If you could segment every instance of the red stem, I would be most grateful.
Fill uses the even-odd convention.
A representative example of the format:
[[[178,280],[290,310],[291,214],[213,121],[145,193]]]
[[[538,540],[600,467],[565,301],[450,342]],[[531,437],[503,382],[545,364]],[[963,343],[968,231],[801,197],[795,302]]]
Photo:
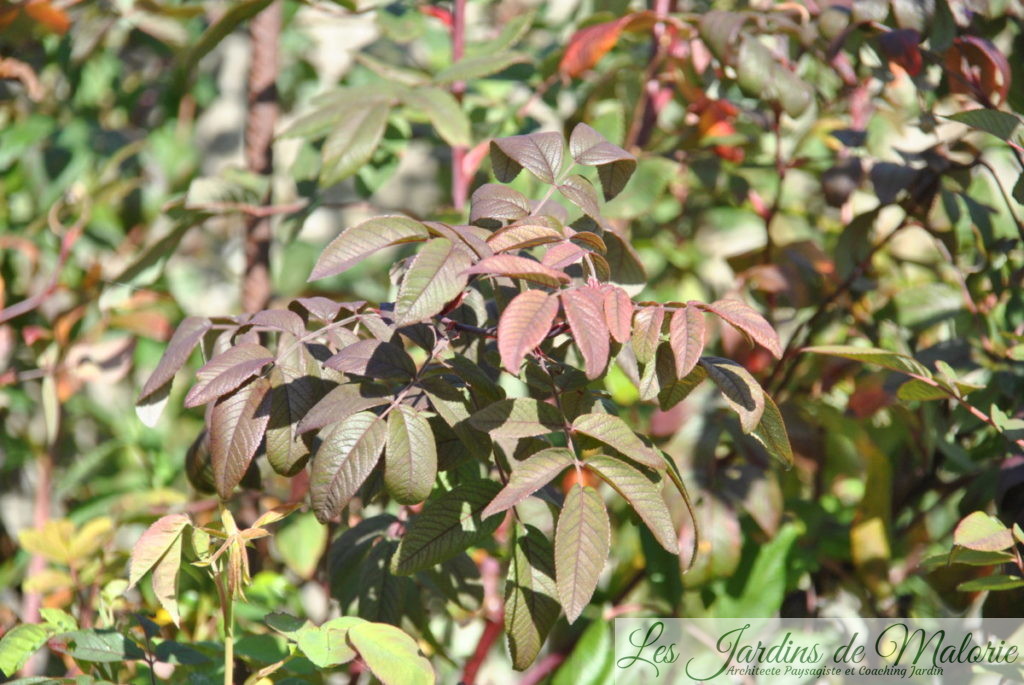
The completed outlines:
[[[486,623],[485,627],[474,653],[464,668],[463,676],[460,682],[463,685],[474,685],[477,674],[491,648],[502,632],[502,625],[500,621],[489,619]]]
[[[461,211],[465,205],[468,192],[469,179],[465,177],[464,164],[468,149],[464,146],[453,146],[451,151],[452,163],[452,202],[455,210]],[[457,62],[464,56],[465,46],[465,24],[466,0],[454,0],[453,7],[451,32],[452,48],[452,62]],[[461,103],[466,87],[465,82],[457,81],[452,84],[451,90],[457,101]]]

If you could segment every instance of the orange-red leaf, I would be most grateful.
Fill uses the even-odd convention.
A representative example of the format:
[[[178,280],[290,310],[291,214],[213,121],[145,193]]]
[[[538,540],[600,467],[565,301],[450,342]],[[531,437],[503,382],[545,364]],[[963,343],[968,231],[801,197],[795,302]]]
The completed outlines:
[[[464,272],[468,274],[477,274],[498,275],[521,279],[552,287],[557,287],[562,283],[569,282],[569,277],[564,273],[534,260],[509,254],[501,254],[485,258]]]
[[[616,286],[607,286],[603,292],[605,318],[611,335],[617,342],[624,343],[629,340],[632,328],[633,308],[633,302],[627,293],[622,289]]]
[[[700,358],[704,343],[704,320],[702,311],[695,306],[685,305],[675,311],[670,321],[670,345],[674,354],[677,378],[681,379],[686,377],[693,370]]]
[[[528,290],[519,294],[511,301],[502,314],[497,327],[498,346],[503,367],[514,375],[518,374],[524,356],[543,341],[558,311],[558,301],[556,297],[539,290]]]
[[[777,358],[781,358],[782,354],[781,344],[778,335],[766,319],[748,305],[741,301],[733,299],[723,299],[705,306],[707,310],[717,315],[767,349]]]
[[[586,376],[592,380],[601,375],[607,365],[610,348],[608,326],[604,315],[603,296],[598,289],[587,286],[561,293],[562,303],[574,340],[584,359]]]

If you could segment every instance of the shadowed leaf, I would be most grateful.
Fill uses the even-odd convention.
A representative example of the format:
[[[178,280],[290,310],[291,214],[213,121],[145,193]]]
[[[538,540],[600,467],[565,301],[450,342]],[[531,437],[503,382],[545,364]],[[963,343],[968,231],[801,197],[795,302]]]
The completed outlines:
[[[560,430],[563,425],[563,420],[557,408],[549,404],[530,398],[517,398],[503,400],[492,404],[474,413],[469,420],[472,426],[481,431],[496,437],[509,438],[520,438],[538,436]]]
[[[597,474],[610,485],[626,500],[648,527],[655,538],[668,552],[675,554],[679,554],[678,535],[673,524],[671,515],[661,493],[661,479],[654,480],[644,473],[620,460],[603,455],[596,455],[586,459],[586,466]]]
[[[556,132],[543,132],[495,139],[491,141],[491,154],[492,166],[496,176],[499,180],[506,183],[514,179],[524,167],[539,179],[547,183],[554,183],[562,169],[564,146],[562,135]]]
[[[555,578],[555,569],[552,544],[541,532],[532,526],[526,524],[525,532],[517,537],[509,566],[505,595],[505,611],[504,622],[514,669],[524,670],[535,660],[548,634],[558,618],[561,608],[558,602]]]
[[[744,367],[732,361],[716,357],[705,357],[700,360],[701,366],[706,370],[708,375],[718,387],[726,401],[739,417],[741,426],[745,434],[756,430],[765,410],[765,394],[756,381]]]
[[[580,123],[574,128],[569,141],[569,147],[572,158],[579,164],[597,167],[605,199],[610,200],[620,193],[637,167],[636,159],[632,154],[608,141],[595,130],[584,123]]]

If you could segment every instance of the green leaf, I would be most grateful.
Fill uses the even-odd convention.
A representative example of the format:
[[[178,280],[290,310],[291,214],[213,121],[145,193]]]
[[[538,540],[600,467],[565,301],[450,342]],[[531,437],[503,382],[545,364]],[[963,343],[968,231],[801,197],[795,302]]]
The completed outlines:
[[[610,551],[610,524],[604,503],[597,491],[576,483],[568,493],[558,518],[554,545],[557,589],[560,602],[570,623],[575,622],[591,599]]]
[[[991,591],[1005,591],[1018,589],[1024,587],[1024,578],[1018,576],[1008,575],[991,575],[975,579],[962,583],[957,586],[958,590],[964,592]]]
[[[42,647],[52,633],[43,626],[32,624],[19,624],[4,634],[0,642],[0,675],[12,678],[24,665],[35,651]]]
[[[792,450],[783,418],[774,400],[765,391],[764,396],[764,412],[756,428],[750,434],[761,443],[771,456],[775,458],[788,468],[792,466],[794,462]]]
[[[445,238],[434,238],[425,245],[414,259],[402,281],[395,304],[395,325],[400,327],[425,320],[439,313],[445,305],[459,295],[466,286],[468,279],[466,271],[471,264],[469,253]]]
[[[120,633],[112,630],[105,629],[101,630],[81,630],[65,634],[62,638],[70,645],[68,651],[75,660],[97,663],[114,663],[145,658],[145,653],[136,644]]]
[[[374,103],[354,111],[329,133],[322,147],[323,162],[320,175],[320,184],[325,187],[333,185],[356,173],[363,165],[367,164],[375,151],[384,133],[391,107],[389,103]]]
[[[380,623],[361,622],[348,630],[348,641],[358,652],[375,676],[385,685],[434,685],[435,675],[430,663],[420,652],[415,641],[400,629],[391,625]]]
[[[805,347],[802,351],[807,353],[829,355],[878,365],[899,372],[930,378],[931,374],[925,367],[911,357],[905,355],[876,348],[834,345],[830,346],[823,346]]]
[[[308,280],[313,281],[341,273],[361,262],[370,255],[387,247],[412,242],[419,242],[428,239],[429,235],[427,227],[421,223],[403,216],[394,216],[376,217],[345,230],[326,247],[319,257]]]
[[[485,518],[503,512],[519,503],[544,486],[574,462],[574,456],[570,450],[560,447],[550,447],[542,450],[514,465],[507,484],[488,505],[482,514]]]
[[[718,598],[713,606],[714,615],[733,618],[752,616],[768,616],[776,612],[784,599],[787,588],[787,574],[792,565],[786,562],[796,541],[805,531],[801,523],[788,523],[780,529],[772,540],[760,546],[757,556],[749,572],[745,575],[746,583],[738,596],[723,592]]]
[[[922,560],[919,565],[924,571],[929,571],[955,563],[972,566],[993,566],[1014,561],[1015,557],[1007,551],[977,551],[962,547],[955,547],[948,553],[943,553],[930,556]]]
[[[425,113],[440,136],[451,146],[469,146],[472,142],[469,120],[459,103],[451,93],[436,87],[423,87],[411,90],[403,94],[403,99],[407,105]]]
[[[318,668],[328,668],[350,662],[356,655],[356,650],[349,646],[347,639],[349,632],[353,627],[366,623],[362,618],[343,616],[331,620],[318,627],[307,624],[294,632],[294,638],[305,656]]]
[[[155,566],[181,535],[185,527],[192,524],[188,514],[170,514],[159,519],[148,528],[134,545],[130,559],[129,582],[129,589],[136,584],[151,569]]]
[[[503,71],[514,64],[528,62],[528,56],[515,52],[500,52],[498,53],[473,56],[464,58],[437,73],[434,78],[435,83],[442,85],[458,81],[470,81],[485,77]]]
[[[665,462],[654,449],[646,445],[619,416],[604,414],[590,413],[578,416],[572,423],[572,430],[592,438],[610,447],[628,457],[646,466],[656,469],[665,469]]]
[[[407,405],[400,405],[388,415],[388,437],[385,451],[384,478],[389,493],[401,504],[418,504],[427,498],[433,488],[437,472],[437,450],[434,437],[427,419],[422,413]]]
[[[1011,141],[1021,123],[1021,119],[1011,113],[993,109],[974,109],[943,117],[989,133],[1005,141]]]
[[[647,474],[620,460],[604,455],[595,455],[586,460],[586,466],[598,475],[611,486],[626,500],[648,527],[655,538],[668,552],[675,554],[679,554],[678,534],[672,522],[672,518],[661,492],[661,481],[659,477]]]
[[[73,631],[78,629],[78,622],[74,617],[61,609],[49,607],[40,608],[40,614],[43,619],[53,630],[55,634]]]
[[[975,511],[963,519],[955,528],[953,538],[954,544],[976,551],[1001,551],[1014,547],[1014,539],[1012,531],[996,518],[981,511]]]
[[[909,401],[925,401],[949,399],[953,394],[941,383],[934,385],[915,378],[905,382],[897,389],[897,397],[902,400]]]
[[[536,528],[526,524],[525,532],[517,537],[510,562],[506,585],[504,623],[514,668],[521,671],[530,666],[536,658],[548,634],[557,620],[561,610],[557,597],[553,551],[552,543]]]
[[[179,534],[174,540],[152,570],[152,586],[155,594],[160,604],[168,613],[176,626],[180,626],[180,618],[177,597],[177,580],[180,567],[183,536]]]
[[[758,427],[765,410],[765,394],[757,382],[745,367],[733,361],[716,357],[705,357],[700,360],[701,366],[706,370],[708,375],[719,388],[726,401],[739,417],[741,426],[745,433],[750,433]]]
[[[201,59],[218,45],[244,21],[254,16],[270,5],[272,0],[243,0],[233,4],[212,24],[206,29],[200,37],[184,54],[181,59],[180,68],[186,74],[192,71]]]
[[[561,430],[564,425],[564,421],[558,409],[550,404],[530,398],[514,398],[496,402],[473,414],[469,420],[474,428],[499,438],[520,438],[538,436]]]
[[[551,685],[604,685],[615,680],[613,675],[615,652],[613,640],[613,633],[610,622],[597,618],[589,624],[569,656],[556,672]]]
[[[274,533],[274,543],[281,558],[289,569],[301,578],[312,578],[318,566],[321,557],[327,546],[328,540],[328,529],[319,523],[312,512],[303,512],[295,515]]]
[[[289,640],[296,641],[299,631],[305,627],[315,627],[307,620],[300,619],[285,613],[275,612],[266,616],[264,620],[269,627],[287,637]]]
[[[413,519],[402,539],[393,561],[393,573],[405,575],[432,567],[460,553],[486,539],[496,530],[503,517],[499,515],[486,517],[482,513],[500,490],[500,484],[492,481],[477,480],[463,483],[427,503],[422,512]]]
[[[350,416],[333,426],[325,436],[314,458],[310,478],[311,503],[318,519],[323,523],[340,514],[376,465],[387,439],[387,430],[385,422],[372,413],[363,411]]]

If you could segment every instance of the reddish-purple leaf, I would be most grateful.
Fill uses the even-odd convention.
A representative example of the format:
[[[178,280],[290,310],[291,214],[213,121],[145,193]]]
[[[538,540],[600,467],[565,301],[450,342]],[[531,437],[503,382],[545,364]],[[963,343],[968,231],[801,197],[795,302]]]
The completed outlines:
[[[197,317],[188,317],[183,320],[174,333],[162,358],[144,386],[138,398],[139,402],[152,395],[163,386],[171,381],[176,373],[181,368],[203,336],[212,327],[209,319]]]
[[[639,364],[647,364],[654,360],[660,340],[664,317],[664,309],[660,306],[648,306],[639,309],[634,319],[631,343],[635,355]]]
[[[670,321],[669,341],[674,355],[677,376],[680,380],[685,377],[691,372],[698,362],[704,346],[704,319],[703,312],[695,306],[684,305],[674,312]]]
[[[412,359],[403,348],[395,344],[374,339],[366,339],[347,346],[324,362],[327,367],[345,373],[380,379],[393,378],[411,378],[417,371]]]
[[[371,388],[365,387],[364,384],[350,383],[335,387],[316,403],[299,421],[296,429],[299,434],[319,429],[342,420],[358,412],[388,403],[392,399],[390,395],[377,395],[371,394]]]
[[[347,229],[331,242],[319,257],[310,277],[309,282],[338,274],[357,264],[368,256],[386,247],[403,243],[427,240],[429,236],[427,229],[423,224],[403,216],[381,216]]]
[[[468,275],[473,274],[483,274],[504,276],[526,280],[550,287],[557,287],[561,284],[569,282],[569,277],[564,273],[529,258],[506,254],[492,256],[482,260],[464,272]]]
[[[267,364],[274,361],[275,355],[261,345],[253,343],[243,343],[234,346],[215,356],[197,372],[198,381],[187,394],[184,403],[186,407],[196,407],[207,403],[238,388],[242,383],[257,373]]]
[[[614,198],[623,188],[637,167],[636,158],[625,150],[609,142],[595,130],[584,123],[580,123],[574,129],[570,137],[569,146],[572,157],[579,164],[598,167],[598,172],[606,201]]]
[[[263,437],[270,418],[269,406],[265,401],[271,383],[260,376],[229,395],[218,400],[213,406],[210,416],[211,455],[215,486],[221,499],[228,499],[235,487],[241,480],[249,466]]]
[[[606,286],[603,293],[605,318],[611,335],[618,343],[626,343],[630,338],[632,329],[633,303],[628,294],[622,289],[616,286]]]
[[[321,296],[297,298],[288,303],[289,310],[296,313],[306,320],[311,316],[325,323],[330,323],[336,320],[341,311],[355,312],[365,306],[366,301],[340,302]]]
[[[520,169],[524,167],[541,180],[552,184],[561,172],[564,152],[564,142],[561,134],[556,132],[541,132],[531,134],[495,139],[491,141],[491,155],[492,167],[498,180],[506,183],[514,179],[518,174]]]
[[[539,224],[513,224],[495,232],[487,240],[488,244],[495,253],[524,249],[543,244],[561,241],[564,237],[557,229]]]
[[[300,316],[293,311],[276,309],[257,311],[245,324],[270,328],[291,334],[296,338],[302,338],[306,333],[305,324]]]
[[[524,357],[544,340],[558,311],[558,298],[542,291],[531,289],[518,294],[503,311],[498,324],[497,333],[498,345],[503,367],[514,375],[518,375],[520,366]]]
[[[447,239],[456,245],[463,245],[473,252],[479,258],[484,258],[492,255],[495,251],[485,242],[492,234],[491,229],[480,226],[466,225],[456,225],[452,226],[439,222],[425,222],[433,235]]]
[[[599,377],[607,365],[610,349],[608,326],[605,319],[603,297],[598,289],[587,286],[561,292],[562,303],[574,340],[584,359],[586,375],[590,380]]]
[[[603,254],[607,252],[607,247],[603,239],[595,233],[588,231],[579,231],[570,233],[569,240],[574,243],[583,247],[592,252]]]
[[[154,522],[143,534],[135,544],[131,553],[129,575],[129,588],[133,587],[150,569],[154,567],[181,534],[185,527],[191,524],[191,520],[187,514],[180,513],[167,515]]]
[[[586,250],[568,240],[563,241],[547,249],[541,260],[544,265],[556,269],[563,269],[582,260],[587,253]]]
[[[599,221],[601,220],[599,201],[596,190],[589,180],[577,174],[572,174],[558,187],[559,192],[567,199],[582,210],[585,214]]]
[[[294,345],[294,351],[286,356],[281,356],[270,372],[271,388],[269,392],[270,421],[266,433],[266,446],[267,460],[276,472],[289,477],[293,476],[304,467],[309,457],[309,448],[297,430],[297,424],[311,409],[326,389],[320,377],[320,366],[312,357],[304,345]],[[282,343],[290,346],[294,344],[292,338],[284,336]]]
[[[529,214],[531,210],[530,200],[521,193],[509,187],[497,184],[488,183],[481,186],[473,193],[471,201],[470,223],[477,223],[481,220],[514,221]]]
[[[744,302],[734,299],[722,299],[703,307],[709,311],[717,315],[767,349],[777,358],[781,358],[782,354],[781,344],[778,335],[766,319]]]

